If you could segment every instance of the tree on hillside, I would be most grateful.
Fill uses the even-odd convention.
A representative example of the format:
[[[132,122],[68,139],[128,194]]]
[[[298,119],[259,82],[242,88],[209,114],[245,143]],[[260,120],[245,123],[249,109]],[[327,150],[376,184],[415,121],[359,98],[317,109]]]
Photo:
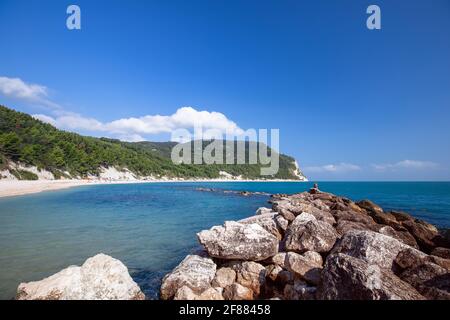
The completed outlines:
[[[10,133],[6,133],[0,134],[0,151],[6,155],[7,156],[14,160],[19,158],[19,153],[20,149],[21,141],[20,137],[14,132],[8,132]]]

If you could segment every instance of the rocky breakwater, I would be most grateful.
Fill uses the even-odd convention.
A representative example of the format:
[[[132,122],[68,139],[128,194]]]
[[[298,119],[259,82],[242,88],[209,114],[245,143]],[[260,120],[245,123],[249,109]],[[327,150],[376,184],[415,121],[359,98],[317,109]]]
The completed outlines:
[[[126,266],[118,260],[103,254],[99,254],[86,260],[82,266],[71,266],[49,277],[39,281],[24,283],[20,284],[17,291],[16,299],[21,300],[142,300],[146,298],[137,284],[133,281],[129,274]]]
[[[403,299],[407,300],[450,299],[450,246],[448,233],[443,235],[433,226],[423,221],[418,220],[403,212],[385,212],[382,208],[368,200],[357,202],[328,193],[322,192],[316,187],[307,192],[293,195],[275,195],[271,199],[272,208],[259,208],[255,216],[236,222],[225,222],[224,226],[216,226],[198,233],[198,239],[205,251],[198,255],[189,255],[170,273],[165,276],[162,282],[160,293],[161,299],[219,300],[286,299],[290,300],[339,299]]]

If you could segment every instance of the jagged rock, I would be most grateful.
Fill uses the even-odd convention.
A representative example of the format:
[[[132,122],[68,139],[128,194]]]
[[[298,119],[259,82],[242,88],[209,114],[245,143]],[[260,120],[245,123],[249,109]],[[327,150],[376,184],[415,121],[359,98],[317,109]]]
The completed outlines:
[[[319,221],[322,221],[327,223],[331,225],[334,225],[336,222],[335,218],[333,216],[330,212],[322,210],[316,209],[308,211],[304,211],[311,214]]]
[[[303,258],[304,257],[308,260],[319,266],[323,266],[323,261],[322,257],[319,253],[312,251],[308,251],[302,254]]]
[[[380,233],[394,238],[414,248],[419,249],[419,247],[414,237],[407,231],[398,231],[389,226],[385,226],[381,228],[380,228],[378,232]]]
[[[274,255],[278,252],[278,239],[273,235],[257,224],[245,224],[229,221],[223,226],[218,226],[214,227],[209,230],[205,230],[197,234],[199,241],[205,248],[210,256],[223,259],[231,259],[257,261],[264,260]]]
[[[261,208],[258,208],[255,214],[258,215],[270,213],[274,213],[274,211],[272,209],[264,207],[259,207]]]
[[[335,196],[329,193],[321,192],[318,193],[312,195],[312,197],[313,200],[319,199],[325,202],[329,201],[330,202],[335,200],[336,198]]]
[[[445,269],[450,270],[450,260],[446,259],[436,256],[431,255],[427,255],[417,250],[411,248],[407,248],[399,252],[397,256],[394,261],[396,268],[393,270],[398,274],[407,269],[416,267],[421,264],[427,262],[435,264]]]
[[[292,282],[294,278],[294,274],[291,272],[280,267],[279,265],[272,264],[268,266],[266,266],[266,276],[272,281],[276,283],[283,284],[285,284],[289,282]]]
[[[160,293],[161,299],[166,300],[171,299],[181,287],[186,286],[190,288],[194,293],[199,294],[212,286],[211,284],[216,272],[216,264],[209,258],[202,257],[195,255],[188,255],[174,270],[163,278]]]
[[[423,259],[427,256],[426,255],[419,251],[411,248],[405,248],[401,250],[400,250],[394,260],[394,270],[398,274],[399,272],[409,268],[411,268],[420,264],[423,263]]]
[[[411,234],[416,240],[420,248],[424,251],[428,253],[432,251],[436,246],[435,239],[439,237],[438,230],[432,226],[424,223],[409,220],[401,223]]]
[[[279,213],[283,218],[289,222],[291,222],[295,219],[295,215],[288,210],[286,209],[279,209]]]
[[[336,230],[339,235],[342,236],[351,230],[374,230],[363,223],[352,221],[340,219],[336,227]]]
[[[406,282],[407,282],[417,289],[421,294],[430,299],[444,300],[450,300],[450,275],[449,270],[430,262],[425,262],[408,269],[401,274],[400,273],[400,278]]]
[[[360,207],[368,211],[372,211],[376,212],[383,213],[383,209],[382,208],[371,201],[369,200],[362,200],[356,203],[359,207]]]
[[[275,281],[276,281],[279,275],[279,273],[283,271],[283,267],[282,269],[280,266],[273,264],[266,266],[266,275],[270,280]]]
[[[285,269],[290,271],[304,279],[309,282],[313,284],[317,284],[320,280],[320,273],[322,266],[322,259],[316,256],[317,255],[321,256],[317,253],[310,252],[303,255],[293,252],[289,252],[285,253],[280,253],[273,257],[272,260],[273,263]]]
[[[222,294],[223,290],[223,288],[209,288],[204,291],[200,294],[195,293],[192,289],[187,286],[182,286],[177,292],[174,298],[174,300],[224,300],[224,298]]]
[[[390,211],[389,213],[393,216],[395,217],[398,222],[408,221],[414,221],[414,218],[410,215],[404,212],[398,211]]]
[[[266,270],[264,266],[258,263],[252,261],[248,262],[239,262],[234,265],[234,269],[237,275],[236,280],[237,283],[252,290],[255,298],[259,296],[261,292],[261,288],[263,288],[265,284]]]
[[[202,292],[196,300],[224,300],[223,293],[223,288],[217,287],[213,287],[215,288],[209,288]]]
[[[438,248],[433,249],[433,251],[431,253],[432,255],[444,258],[445,259],[450,259],[450,249],[448,248],[436,247]]]
[[[357,205],[366,210],[368,213],[374,220],[376,222],[383,225],[387,225],[397,230],[405,230],[401,223],[399,223],[394,215],[390,213],[385,213],[382,208],[372,202],[368,200],[363,200],[357,203]]]
[[[338,210],[332,212],[333,215],[337,221],[343,220],[355,222],[360,223],[367,226],[365,227],[372,230],[372,226],[377,225],[375,221],[368,215],[364,213],[359,213],[355,211],[342,211]]]
[[[307,251],[326,252],[332,248],[338,236],[338,235],[334,228],[329,224],[323,221],[319,221],[313,216],[307,213],[303,213],[296,217],[296,218],[287,229],[284,241],[286,249],[290,251],[303,252]]]
[[[214,278],[211,283],[213,287],[219,287],[224,288],[230,285],[235,282],[236,278],[236,273],[232,268],[226,267],[224,267],[217,270]]]
[[[183,286],[177,290],[173,299],[176,300],[197,300],[195,299],[199,296],[194,291],[187,286]]]
[[[414,222],[423,226],[430,231],[434,233],[439,233],[439,231],[436,226],[433,225],[422,220],[418,219],[414,219]]]
[[[257,215],[247,218],[238,221],[238,223],[247,224],[251,224],[255,223],[259,225],[265,229],[267,231],[273,235],[279,240],[281,240],[282,236],[279,229],[276,221],[274,217],[278,215],[275,211],[270,213],[266,213]]]
[[[277,224],[278,228],[284,232],[286,231],[289,224],[289,221],[284,218],[281,214],[277,214],[274,218]]]
[[[432,255],[430,255],[425,258],[425,261],[428,261],[438,265],[445,269],[450,270],[450,259],[447,259]]]
[[[413,287],[409,284],[403,281],[392,273],[377,267],[357,258],[344,254],[339,253],[330,255],[327,259],[322,275],[322,280],[318,289],[318,298],[325,300],[421,300],[425,298]]]
[[[223,295],[226,300],[253,300],[253,292],[250,288],[245,287],[238,283],[234,283],[226,288],[225,289]]]
[[[320,210],[325,211],[330,211],[330,207],[326,204],[320,199],[314,199],[316,200],[312,200],[311,203],[313,205]]]
[[[132,279],[129,274],[126,266],[118,260],[104,254],[99,254],[86,260],[82,266],[71,266],[51,276],[40,281],[21,283],[18,287],[16,299],[21,300],[143,300],[145,297],[139,287]]]
[[[351,230],[344,235],[339,242],[333,249],[332,253],[341,253],[364,260],[371,265],[375,265],[381,268],[388,269],[392,269],[394,261],[400,251],[409,248],[416,251],[418,255],[426,256],[423,253],[408,246],[396,239],[382,234],[367,230],[363,231],[357,230]]]

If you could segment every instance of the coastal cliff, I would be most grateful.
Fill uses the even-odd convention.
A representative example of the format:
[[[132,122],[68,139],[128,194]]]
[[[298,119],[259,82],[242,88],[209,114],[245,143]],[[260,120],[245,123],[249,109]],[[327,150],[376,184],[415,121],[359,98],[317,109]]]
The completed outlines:
[[[371,300],[388,299],[420,300],[427,299],[450,299],[450,245],[449,232],[439,232],[436,227],[402,212],[385,212],[382,208],[367,199],[356,203],[348,199],[324,192],[315,187],[308,192],[292,195],[274,195],[271,199],[272,208],[260,208],[254,216],[238,221],[228,221],[223,225],[199,232],[197,236],[204,249],[201,253],[187,256],[177,267],[162,280],[160,299],[193,300],[243,300],[262,299],[307,300],[321,299],[326,300],[355,299]]]

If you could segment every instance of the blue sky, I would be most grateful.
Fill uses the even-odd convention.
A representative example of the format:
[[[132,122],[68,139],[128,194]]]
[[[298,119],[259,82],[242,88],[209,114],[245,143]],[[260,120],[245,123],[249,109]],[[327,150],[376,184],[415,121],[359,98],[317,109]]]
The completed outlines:
[[[280,128],[280,150],[295,157],[308,176],[315,180],[450,180],[450,4],[449,0],[391,1],[232,1],[199,0],[183,1],[34,1],[0,0],[0,103],[28,113],[44,115],[61,127],[85,134],[120,137],[130,139],[165,140],[169,138],[168,130],[193,117],[201,117],[213,127],[258,128]],[[82,30],[70,32],[66,27],[66,7],[75,3],[81,7]],[[381,7],[382,29],[371,31],[366,28],[366,9],[371,3]]]

